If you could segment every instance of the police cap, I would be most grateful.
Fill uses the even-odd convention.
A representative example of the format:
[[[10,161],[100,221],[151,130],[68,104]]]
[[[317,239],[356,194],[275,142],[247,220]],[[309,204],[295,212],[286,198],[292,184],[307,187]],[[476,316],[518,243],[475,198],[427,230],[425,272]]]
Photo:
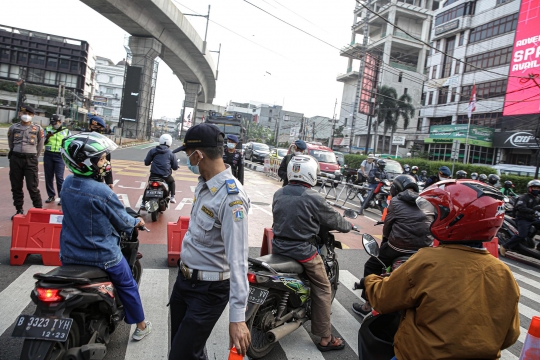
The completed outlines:
[[[26,112],[31,114],[35,114],[35,109],[31,106],[27,104],[24,104],[20,106],[20,111],[22,112]]]
[[[307,146],[305,142],[304,141],[299,139],[300,140],[296,140],[294,144],[298,149],[299,150],[303,151],[306,150]]]
[[[231,142],[238,143],[239,141],[238,137],[235,135],[227,135],[227,139],[231,141]]]
[[[223,145],[223,141],[219,141],[220,135],[222,140],[225,136],[218,127],[212,124],[206,123],[202,123],[191,127],[186,133],[183,145],[177,151],[184,151],[189,148],[217,147]]]
[[[96,122],[94,123],[104,128],[106,127],[106,125],[103,119],[97,116],[92,116],[90,119],[91,123]]]
[[[61,122],[61,120],[60,115],[55,114],[51,117],[50,122],[50,124],[55,124],[57,122]]]

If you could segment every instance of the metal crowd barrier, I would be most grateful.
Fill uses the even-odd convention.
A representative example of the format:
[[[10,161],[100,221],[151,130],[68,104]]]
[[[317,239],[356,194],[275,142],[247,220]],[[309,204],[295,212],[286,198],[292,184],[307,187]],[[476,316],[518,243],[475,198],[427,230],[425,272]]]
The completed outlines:
[[[324,193],[328,203],[334,206],[344,209],[350,209],[345,206],[348,201],[352,205],[358,207],[357,205],[351,203],[351,202],[347,195],[348,190],[352,188],[360,190],[364,190],[369,191],[369,187],[365,184],[359,185],[348,183],[342,180],[336,180],[334,175],[330,175],[317,177],[321,183],[318,193]],[[345,199],[340,198],[345,190]],[[337,188],[338,190],[339,185],[343,185],[338,193]],[[343,204],[339,204],[340,201],[343,201]],[[362,199],[358,199],[358,200],[362,203]],[[334,201],[330,201],[327,199],[336,200]],[[327,190],[327,184],[330,185]]]

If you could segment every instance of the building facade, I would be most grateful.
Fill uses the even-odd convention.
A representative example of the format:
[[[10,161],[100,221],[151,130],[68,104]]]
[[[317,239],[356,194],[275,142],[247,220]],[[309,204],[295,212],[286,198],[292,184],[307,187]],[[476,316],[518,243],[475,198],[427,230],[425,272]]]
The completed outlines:
[[[337,80],[344,83],[339,123],[348,129],[352,128],[353,112],[356,112],[351,152],[364,152],[366,147],[369,118],[354,108],[357,96],[359,60],[363,55],[362,50],[363,45],[364,25],[367,21],[368,35],[367,50],[371,55],[380,59],[378,86],[386,85],[395,88],[398,98],[404,94],[409,94],[417,116],[421,103],[423,83],[425,79],[424,68],[429,48],[426,44],[429,40],[433,12],[439,7],[439,2],[432,0],[375,0],[362,3],[378,15],[374,14],[357,3],[355,10],[350,44],[341,50],[340,55],[348,58],[347,73],[338,75]],[[402,118],[398,121],[396,135],[406,136],[406,146],[401,148],[405,152],[416,142],[420,141],[426,136],[417,130],[416,116],[405,130]],[[386,148],[390,143],[390,133],[383,135],[383,124],[376,129],[373,125],[369,142],[369,148],[376,147],[376,152],[395,151],[392,147]],[[371,93],[372,107],[377,95],[377,85]],[[372,115],[372,124],[377,123],[377,113]],[[382,148],[383,136],[387,146]],[[362,70],[370,69],[369,65]]]
[[[424,87],[424,102],[420,115],[422,130],[428,136],[425,140],[430,158],[436,160],[449,160],[453,141],[460,140],[459,161],[463,162],[467,156],[465,151],[468,123],[468,107],[474,85],[476,85],[476,109],[472,114],[469,135],[470,150],[468,157],[468,163],[492,164],[505,163],[524,165],[534,165],[538,146],[534,140],[534,136],[537,125],[536,116],[519,116],[503,117],[504,96],[507,90],[507,82],[520,6],[520,1],[508,0],[479,0],[475,1],[461,0],[448,0],[436,11],[431,37],[432,49],[428,57],[427,67],[429,78]]]
[[[109,123],[112,128],[118,125],[122,100],[123,89],[124,83],[125,69],[127,62],[123,60],[115,64],[112,60],[97,55],[96,60],[96,78],[99,88],[95,92],[93,100],[93,105],[96,112],[103,117],[104,120]]]

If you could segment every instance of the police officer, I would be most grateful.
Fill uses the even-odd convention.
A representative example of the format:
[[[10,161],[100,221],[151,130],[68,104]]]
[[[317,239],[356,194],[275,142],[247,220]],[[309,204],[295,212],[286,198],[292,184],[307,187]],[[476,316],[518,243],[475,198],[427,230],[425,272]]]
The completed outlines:
[[[55,201],[55,194],[53,182],[54,177],[56,177],[56,185],[59,197],[64,179],[65,164],[60,153],[60,151],[63,139],[71,135],[69,130],[63,126],[59,115],[54,114],[50,120],[50,125],[45,128],[45,141],[44,166],[46,189],[48,197],[44,202],[49,203]],[[61,201],[57,204],[61,206]]]
[[[226,148],[224,153],[223,158],[224,163],[230,165],[232,174],[239,180],[242,185],[244,184],[244,160],[241,152],[235,150],[237,145],[239,141],[237,136],[233,135],[228,135],[227,138]]]
[[[278,170],[278,176],[282,179],[283,183],[283,187],[287,185],[288,183],[287,171],[288,165],[292,157],[296,155],[302,155],[307,148],[307,144],[302,140],[298,139],[290,147],[289,154],[284,157],[282,161]]]
[[[184,144],[176,150],[186,152],[188,159],[188,168],[195,174],[200,174],[199,181],[195,191],[189,226],[183,241],[179,272],[170,299],[171,329],[171,347],[169,360],[186,359],[206,359],[204,352],[205,344],[214,326],[229,302],[229,333],[231,342],[240,354],[245,354],[250,342],[250,334],[245,322],[245,315],[249,286],[246,275],[248,268],[248,213],[250,206],[248,197],[241,184],[233,176],[228,165],[223,162],[223,153],[224,135],[214,124],[202,123],[190,128],[185,135]]]
[[[10,161],[10,176],[11,188],[13,196],[13,203],[16,209],[16,213],[13,217],[18,214],[23,214],[24,195],[23,190],[23,181],[25,178],[27,188],[35,208],[42,208],[42,201],[39,189],[38,166],[38,158],[43,148],[44,142],[44,132],[41,126],[31,123],[36,110],[28,105],[22,105],[19,112],[20,122],[11,126],[8,131],[9,152],[8,157]]]
[[[103,119],[97,116],[93,115],[90,118],[90,130],[98,133],[103,134],[106,128],[106,125]],[[114,186],[112,171],[111,171],[107,173],[105,177],[103,177],[103,180],[112,190]],[[111,164],[111,154],[109,153],[106,160],[110,162]]]
[[[450,169],[446,166],[442,166],[438,169],[438,173],[435,175],[430,176],[426,181],[425,186],[425,188],[434,184],[440,181],[443,181],[451,178],[451,173]]]

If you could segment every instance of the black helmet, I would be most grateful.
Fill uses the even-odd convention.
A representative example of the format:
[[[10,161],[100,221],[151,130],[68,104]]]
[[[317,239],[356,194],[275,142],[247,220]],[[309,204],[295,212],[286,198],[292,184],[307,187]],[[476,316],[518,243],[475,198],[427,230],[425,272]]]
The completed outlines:
[[[481,174],[478,176],[478,180],[481,182],[486,183],[488,178],[486,174]]]
[[[404,170],[407,171],[410,169],[410,166],[407,164],[404,165]]]
[[[421,173],[424,177],[425,176],[427,175],[427,171],[426,170],[422,170]]]
[[[402,192],[407,189],[410,189],[416,192],[419,192],[419,189],[415,179],[413,176],[409,175],[402,174],[394,178],[392,184],[390,188],[390,193],[392,197],[396,196],[398,193]]]
[[[456,179],[463,179],[467,178],[467,172],[463,170],[460,170],[456,172]]]
[[[535,187],[540,187],[540,180],[535,179],[530,181],[529,181],[527,185],[528,191],[530,193],[532,192],[531,188],[534,186]]]
[[[500,178],[498,175],[494,174],[490,174],[488,177],[488,182],[493,186],[494,186],[499,182]]]
[[[386,165],[386,161],[383,159],[379,159],[377,162],[377,164],[378,168],[382,170],[384,169]]]
[[[513,183],[511,182],[513,181],[508,180],[504,182],[504,188],[509,189],[514,187]]]
[[[473,180],[477,180],[478,178],[478,173],[474,172],[472,173],[471,174],[471,179]]]

